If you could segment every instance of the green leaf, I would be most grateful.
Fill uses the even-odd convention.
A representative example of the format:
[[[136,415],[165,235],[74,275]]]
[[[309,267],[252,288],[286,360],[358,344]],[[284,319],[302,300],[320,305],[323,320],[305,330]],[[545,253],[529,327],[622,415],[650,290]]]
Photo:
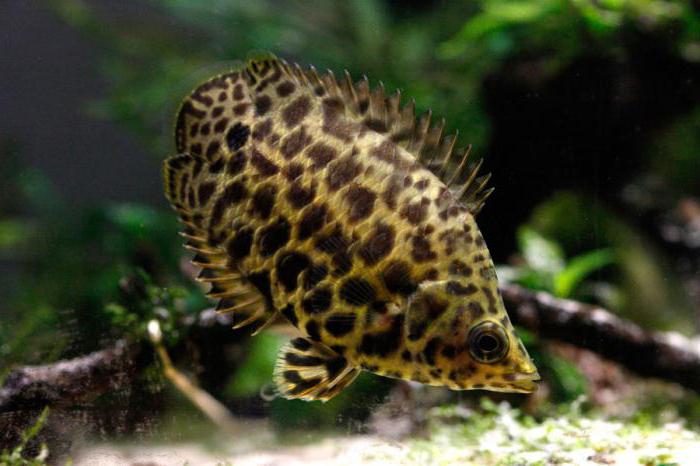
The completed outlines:
[[[271,382],[272,374],[278,351],[287,339],[271,333],[262,333],[251,340],[250,346],[248,349],[249,355],[243,364],[238,368],[226,390],[227,395],[237,397],[243,397],[257,394],[263,386]]]
[[[11,219],[13,220],[0,220],[0,249],[11,248],[19,246],[26,239],[29,234],[29,229],[27,223],[17,220]]]
[[[520,249],[528,265],[535,271],[548,275],[554,275],[560,272],[564,269],[564,256],[561,247],[553,241],[546,238],[536,231],[528,227],[521,227],[518,231],[518,240]]]
[[[550,354],[545,354],[542,365],[547,367],[551,371],[552,375],[551,381],[554,387],[562,401],[571,401],[582,395],[586,394],[588,383],[585,377],[574,364],[563,358]]]
[[[563,297],[569,297],[584,279],[593,273],[615,262],[615,254],[613,250],[609,249],[601,249],[580,255],[571,259],[564,269],[554,277],[553,290],[556,296]]]

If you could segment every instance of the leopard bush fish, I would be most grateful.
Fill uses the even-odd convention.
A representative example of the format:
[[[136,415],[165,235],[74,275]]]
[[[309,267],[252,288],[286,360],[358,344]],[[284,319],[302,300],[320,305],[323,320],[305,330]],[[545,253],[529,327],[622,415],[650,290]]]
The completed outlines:
[[[193,262],[202,269],[198,280],[212,284],[208,296],[218,300],[217,311],[232,314],[235,328],[248,327],[255,334],[275,319],[286,319],[303,334],[282,347],[273,375],[278,392],[287,398],[327,401],[352,382],[361,369],[385,376],[456,389],[484,389],[507,392],[533,392],[540,376],[509,320],[501,298],[491,257],[474,219],[492,190],[484,188],[489,176],[477,176],[478,164],[467,164],[467,152],[454,150],[455,136],[442,134],[444,122],[432,126],[430,111],[416,118],[413,103],[402,106],[400,92],[386,97],[382,85],[371,90],[366,78],[354,84],[347,71],[341,80],[267,55],[248,60],[244,66],[213,78],[196,88],[184,101],[176,118],[176,144],[179,154],[164,161],[165,194],[184,224],[185,247],[195,252]]]

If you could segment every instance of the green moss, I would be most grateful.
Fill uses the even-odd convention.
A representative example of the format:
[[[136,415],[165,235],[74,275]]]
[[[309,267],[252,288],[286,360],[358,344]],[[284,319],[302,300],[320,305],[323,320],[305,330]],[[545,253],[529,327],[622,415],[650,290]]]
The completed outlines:
[[[0,454],[0,465],[7,466],[43,466],[47,464],[47,459],[49,455],[49,451],[46,445],[42,443],[39,448],[39,450],[33,457],[28,457],[27,449],[31,440],[34,439],[43,428],[48,416],[49,410],[45,408],[40,415],[34,424],[22,434],[20,443],[11,450],[3,450]]]

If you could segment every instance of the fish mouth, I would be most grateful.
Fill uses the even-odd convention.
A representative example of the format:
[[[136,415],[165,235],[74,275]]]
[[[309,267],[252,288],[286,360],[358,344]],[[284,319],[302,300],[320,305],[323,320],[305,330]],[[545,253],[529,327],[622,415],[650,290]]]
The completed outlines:
[[[537,382],[541,380],[541,378],[538,372],[534,371],[535,372],[524,372],[516,373],[513,380],[510,382],[510,386],[516,391],[524,393],[532,393],[538,389],[538,384]]]

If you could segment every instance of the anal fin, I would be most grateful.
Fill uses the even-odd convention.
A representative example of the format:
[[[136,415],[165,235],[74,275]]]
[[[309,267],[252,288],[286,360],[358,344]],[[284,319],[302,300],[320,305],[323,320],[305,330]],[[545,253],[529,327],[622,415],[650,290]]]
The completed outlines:
[[[287,399],[295,399],[328,401],[336,395],[353,381],[359,373],[359,369],[350,365],[347,359],[321,344],[313,342],[304,338],[295,338],[281,348],[274,371],[274,382],[280,394]]]

